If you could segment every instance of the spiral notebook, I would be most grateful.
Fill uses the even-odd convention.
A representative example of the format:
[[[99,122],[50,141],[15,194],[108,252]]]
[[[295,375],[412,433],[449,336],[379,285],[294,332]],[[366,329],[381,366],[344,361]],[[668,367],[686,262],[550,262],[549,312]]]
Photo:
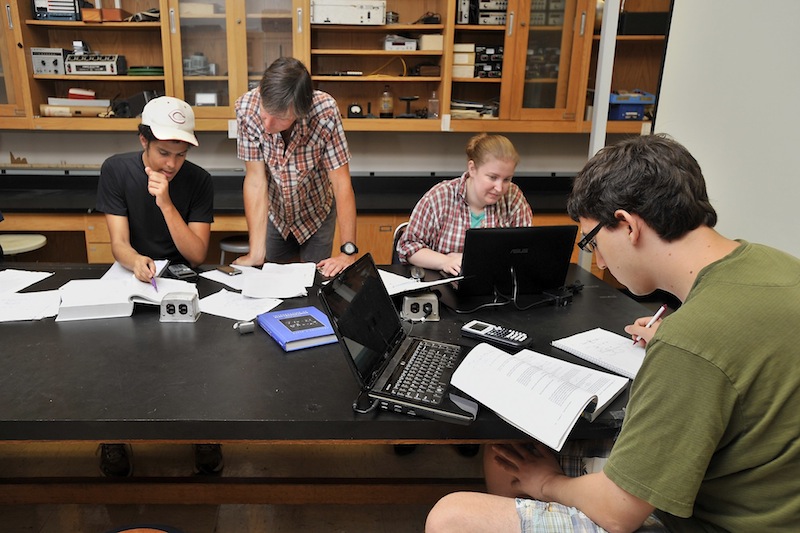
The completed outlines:
[[[631,339],[600,328],[596,328],[591,330],[553,341],[552,345],[589,362],[626,377],[634,379],[644,360],[645,354],[645,348],[639,345],[633,345]]]

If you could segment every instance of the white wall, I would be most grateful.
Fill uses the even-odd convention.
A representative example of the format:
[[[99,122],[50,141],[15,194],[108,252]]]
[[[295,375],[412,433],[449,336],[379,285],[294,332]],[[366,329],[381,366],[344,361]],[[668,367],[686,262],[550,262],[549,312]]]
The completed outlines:
[[[796,30],[800,15],[800,0],[775,0],[765,3],[755,3],[750,0],[675,0],[662,85],[655,127],[657,131],[667,133],[686,146],[699,161],[708,184],[710,199],[719,214],[718,229],[727,236],[765,243],[800,256],[800,238],[797,231],[797,209],[800,198],[800,104],[796,101],[800,91],[800,33]]]

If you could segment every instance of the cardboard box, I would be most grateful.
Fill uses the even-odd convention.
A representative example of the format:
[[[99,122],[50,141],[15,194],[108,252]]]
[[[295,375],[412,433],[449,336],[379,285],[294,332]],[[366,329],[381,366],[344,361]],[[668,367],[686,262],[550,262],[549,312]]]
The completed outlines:
[[[105,22],[122,22],[127,18],[131,16],[131,14],[125,10],[114,8],[101,8],[102,20]]]
[[[419,50],[432,50],[436,51],[443,50],[443,34],[422,34],[419,39]]]
[[[179,2],[179,15],[182,17],[200,17],[213,16],[215,13],[215,8],[214,4],[208,4],[196,2]]]
[[[475,43],[453,43],[453,52],[469,52],[474,53],[476,47]]]
[[[83,22],[88,23],[99,23],[103,21],[102,16],[101,9],[93,8],[81,8],[81,15]]]

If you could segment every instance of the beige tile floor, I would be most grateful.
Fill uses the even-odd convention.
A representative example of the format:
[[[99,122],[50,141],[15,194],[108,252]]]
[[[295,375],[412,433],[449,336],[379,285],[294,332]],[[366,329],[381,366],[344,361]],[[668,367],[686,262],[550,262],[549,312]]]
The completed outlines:
[[[350,532],[403,533],[421,531],[430,505],[69,505],[21,505],[17,506],[0,506],[0,533],[103,533],[114,527],[136,523],[160,523],[179,528],[185,533],[259,533]],[[226,476],[260,476],[335,477],[339,476],[392,477],[415,476],[481,478],[481,457],[464,458],[451,446],[420,446],[412,455],[397,457],[391,445],[305,445],[301,446],[228,444],[223,446]],[[99,475],[96,446],[89,444],[56,445],[47,443],[21,444],[0,443],[0,470],[2,477],[45,476],[84,476]],[[193,457],[190,445],[140,444],[134,446],[135,476],[181,476],[191,472]]]

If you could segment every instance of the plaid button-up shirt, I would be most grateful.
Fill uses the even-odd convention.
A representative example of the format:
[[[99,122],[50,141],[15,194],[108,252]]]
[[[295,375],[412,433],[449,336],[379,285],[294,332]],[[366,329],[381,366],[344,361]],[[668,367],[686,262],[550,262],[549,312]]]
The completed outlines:
[[[265,131],[260,117],[261,97],[257,88],[246,93],[235,102],[238,127],[237,146],[238,158],[244,161],[264,161],[268,178],[269,218],[285,239],[292,233],[301,245],[317,231],[330,212],[333,201],[332,186],[327,173],[349,163],[350,154],[342,126],[341,115],[336,102],[329,94],[315,90],[312,108],[308,116],[296,122],[287,145],[280,133],[270,134]]]
[[[408,263],[408,258],[421,249],[428,248],[443,254],[454,253],[462,253],[466,232],[470,227],[470,210],[466,200],[466,182],[468,176],[466,172],[459,178],[441,182],[432,187],[420,200],[414,208],[405,232],[398,242],[398,254],[401,262]],[[481,227],[516,227],[531,226],[533,215],[531,208],[518,186],[512,182],[507,193],[494,204],[485,206],[485,217]]]

